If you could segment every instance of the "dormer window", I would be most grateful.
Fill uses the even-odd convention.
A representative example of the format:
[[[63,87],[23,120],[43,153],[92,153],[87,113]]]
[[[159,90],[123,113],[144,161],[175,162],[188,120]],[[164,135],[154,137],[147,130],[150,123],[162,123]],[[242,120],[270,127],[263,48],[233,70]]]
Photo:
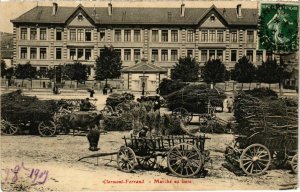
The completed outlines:
[[[80,13],[78,16],[78,20],[81,21],[83,20],[83,15]]]
[[[213,22],[214,22],[216,18],[214,17],[216,16],[212,15],[210,17],[210,21]]]

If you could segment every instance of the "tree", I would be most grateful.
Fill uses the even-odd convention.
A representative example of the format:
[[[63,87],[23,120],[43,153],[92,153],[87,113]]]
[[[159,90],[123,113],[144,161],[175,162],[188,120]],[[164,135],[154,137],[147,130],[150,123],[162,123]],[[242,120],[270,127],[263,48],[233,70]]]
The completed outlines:
[[[87,66],[82,64],[83,63],[78,62],[74,62],[74,64],[68,64],[63,67],[63,77],[71,80],[71,85],[73,80],[76,80],[78,87],[78,82],[85,81],[86,81],[88,76],[87,73]]]
[[[23,85],[24,79],[29,78],[31,79],[35,77],[36,75],[36,69],[32,67],[32,66],[29,62],[25,64],[18,64],[15,70],[15,74],[16,78],[21,79],[22,79],[22,87]]]
[[[202,76],[205,82],[209,83],[213,83],[213,85],[214,87],[216,83],[220,82],[224,82],[225,78],[225,71],[226,69],[224,64],[218,59],[214,60],[210,60],[206,62],[202,71]]]
[[[6,74],[6,64],[4,60],[1,60],[1,77],[3,78]]]
[[[105,46],[103,52],[100,56],[101,57],[97,57],[96,62],[96,77],[95,75],[96,80],[101,80],[99,81],[105,80],[105,85],[107,88],[107,79],[117,78],[120,77],[121,73],[121,68],[122,64],[121,59],[119,55],[113,48],[114,47],[109,47],[109,48]]]
[[[251,84],[255,78],[255,74],[256,70],[255,66],[249,60],[246,56],[243,56],[242,58],[238,60],[238,61],[235,65],[234,74],[235,72],[235,79],[240,83],[242,83],[241,91],[243,88],[243,83],[250,83],[249,88],[250,90]]]
[[[276,59],[270,59],[268,58],[266,62],[262,62],[262,65],[258,66],[257,73],[257,78],[259,82],[264,83],[268,83],[270,88],[270,84],[279,82],[279,78],[278,74],[279,68],[278,70],[279,65],[277,63]]]
[[[174,69],[174,70],[171,77],[174,80],[181,80],[184,82],[193,82],[198,80],[199,78],[199,73],[200,67],[194,58],[192,58],[188,56],[189,57],[181,58],[180,58],[178,62],[175,64]]]
[[[55,77],[55,68],[49,67],[48,69],[45,77],[49,78],[50,79],[54,79]]]
[[[292,65],[285,64],[285,63],[281,56],[280,59],[279,65],[277,69],[278,79],[280,94],[282,93],[282,86],[283,82],[285,79],[289,79],[291,77],[293,70],[294,69],[290,66]]]

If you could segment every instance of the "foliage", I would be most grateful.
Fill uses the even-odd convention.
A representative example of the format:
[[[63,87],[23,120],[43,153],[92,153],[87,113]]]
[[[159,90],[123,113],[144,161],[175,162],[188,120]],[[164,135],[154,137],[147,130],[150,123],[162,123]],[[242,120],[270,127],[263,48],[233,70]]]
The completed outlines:
[[[63,68],[63,72],[64,78],[72,80],[76,80],[78,84],[78,82],[86,81],[88,76],[87,75],[87,66],[82,64],[83,63],[78,62],[74,62],[74,64],[66,64]]]
[[[29,79],[35,78],[36,74],[36,72],[35,68],[33,68],[31,64],[29,62],[25,64],[18,64],[15,69],[15,73],[14,73],[16,77],[16,78],[20,79],[24,79],[23,80],[27,78],[31,78]]]
[[[235,70],[234,68],[235,76],[235,80],[239,82],[240,83],[251,83],[255,79],[255,75],[256,69],[254,65],[249,60],[246,56],[243,56],[242,58],[238,60],[238,61],[235,65]]]
[[[179,80],[172,80],[164,78],[159,85],[160,94],[163,95],[167,95],[171,93],[181,89],[187,85],[187,84]]]
[[[54,79],[55,77],[55,68],[51,67],[50,66],[47,70],[46,77],[50,79]]]
[[[206,62],[202,71],[202,76],[205,82],[209,83],[213,83],[214,85],[219,82],[223,82],[225,79],[225,69],[226,71],[225,65],[220,61],[222,60],[217,59],[215,60],[210,60]]]
[[[122,64],[121,59],[119,55],[113,48],[114,47],[109,47],[109,48],[105,46],[103,51],[100,56],[101,57],[97,57],[96,62],[96,72],[95,70],[96,76],[96,80],[104,80],[106,81],[105,85],[107,86],[107,79],[117,78],[120,77],[121,73],[121,68]]]
[[[223,101],[226,97],[223,91],[219,89],[213,88],[215,89],[210,89],[207,85],[201,84],[203,85],[189,85],[184,88],[176,93],[166,97],[167,102],[170,109],[173,110],[176,108],[182,107],[186,109],[190,112],[199,113],[206,113],[207,109],[208,101],[212,104],[210,105],[223,107]]]
[[[131,120],[126,119],[121,116],[105,116],[104,121],[104,130],[109,131],[123,131],[130,130],[132,129],[131,124]]]
[[[277,98],[278,96],[276,92],[271,89],[267,88],[256,88],[252,90],[245,91],[245,93],[249,94],[254,97],[261,98],[269,97],[273,97]]]
[[[199,65],[196,61],[195,58],[187,57],[183,58],[180,58],[178,62],[175,65],[172,74],[171,78],[174,80],[180,80],[184,82],[193,82],[198,80],[199,78],[199,69],[200,69]]]
[[[6,74],[6,65],[5,61],[1,59],[1,69],[0,67],[1,73],[1,77],[4,77]]]
[[[262,65],[258,66],[257,73],[257,78],[259,82],[263,83],[267,83],[271,84],[273,83],[277,83],[279,82],[279,78],[278,74],[279,70],[278,67],[279,67],[277,63],[276,59],[270,59],[268,58],[266,62],[262,62]]]

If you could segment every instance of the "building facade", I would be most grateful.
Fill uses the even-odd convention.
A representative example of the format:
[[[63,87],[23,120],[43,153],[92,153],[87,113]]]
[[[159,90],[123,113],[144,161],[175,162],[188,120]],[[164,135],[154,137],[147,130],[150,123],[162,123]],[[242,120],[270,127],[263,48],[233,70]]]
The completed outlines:
[[[13,43],[14,49],[13,64],[24,64],[29,62],[39,70],[47,70],[48,66],[58,67],[64,64],[71,63],[77,60],[90,67],[89,74],[92,79],[94,74],[95,59],[100,56],[104,46],[113,46],[120,56],[124,67],[130,67],[140,62],[142,58],[155,65],[167,70],[170,76],[171,70],[178,58],[188,56],[195,57],[201,67],[209,58],[214,59],[218,58],[222,60],[228,69],[233,68],[238,59],[245,55],[257,66],[270,55],[265,50],[257,50],[257,43],[258,9],[242,8],[241,3],[234,8],[218,8],[213,6],[206,8],[186,8],[184,4],[175,8],[113,8],[109,2],[108,7],[85,7],[81,5],[74,7],[61,7],[55,2],[52,6],[37,6],[12,21],[13,25]]]

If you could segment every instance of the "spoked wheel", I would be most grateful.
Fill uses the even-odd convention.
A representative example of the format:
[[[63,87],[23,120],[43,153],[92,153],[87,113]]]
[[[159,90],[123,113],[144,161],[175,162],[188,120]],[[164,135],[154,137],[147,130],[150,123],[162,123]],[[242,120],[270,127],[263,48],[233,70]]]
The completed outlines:
[[[1,134],[6,135],[13,135],[17,133],[19,129],[19,128],[16,124],[10,123],[10,122],[3,119],[1,119]]]
[[[173,174],[180,177],[191,177],[195,175],[202,169],[203,165],[203,161],[202,156],[198,149],[194,146],[189,144],[183,143],[176,145],[172,148],[171,149],[168,154],[168,160],[167,158],[168,167]]]
[[[292,159],[291,162],[291,168],[293,173],[297,173],[298,171],[298,154],[295,154]]]
[[[148,170],[153,169],[156,164],[156,158],[138,158],[137,161],[139,165],[142,169]]]
[[[52,121],[45,121],[41,122],[38,126],[38,130],[40,135],[43,136],[49,136],[47,137],[53,136],[56,132],[56,126],[54,122]]]
[[[258,144],[253,144],[244,149],[240,157],[240,166],[243,171],[248,175],[253,176],[261,175],[269,168],[271,161],[271,157],[270,152],[264,145]]]
[[[190,113],[184,108],[180,107],[181,108],[177,108],[172,111],[172,115],[180,118],[186,123],[190,123],[193,117],[194,116]]]
[[[113,108],[109,105],[105,105],[105,106],[101,111],[103,115],[112,115],[113,111]]]
[[[134,169],[136,162],[136,157],[134,152],[131,148],[122,146],[124,147],[121,147],[117,155],[117,161],[118,167],[121,171],[129,173],[130,172]]]

